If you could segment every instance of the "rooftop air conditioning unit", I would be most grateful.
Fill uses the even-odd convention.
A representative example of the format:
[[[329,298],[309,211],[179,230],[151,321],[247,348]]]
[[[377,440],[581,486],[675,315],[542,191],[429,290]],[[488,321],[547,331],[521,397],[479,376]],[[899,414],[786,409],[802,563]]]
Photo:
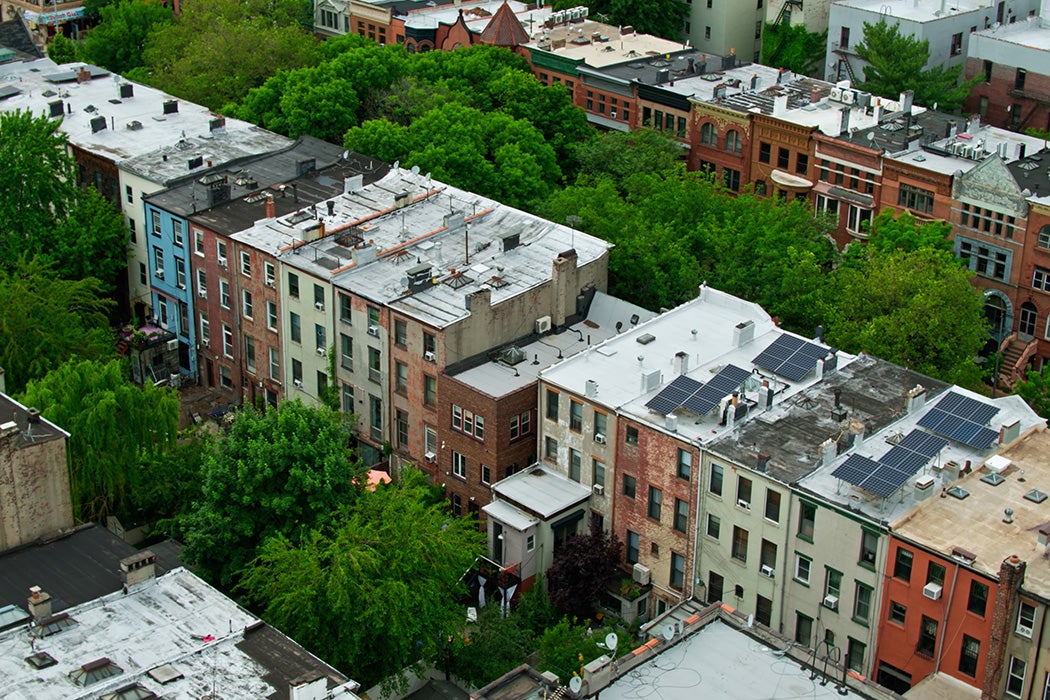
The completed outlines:
[[[326,354],[326,348],[324,347],[319,347],[315,350],[319,356],[325,356]]]
[[[760,570],[763,575],[773,579],[775,572],[774,568],[768,565],[761,565]]]
[[[643,565],[637,563],[634,564],[632,573],[633,581],[641,585],[649,585],[651,578],[651,573],[649,568]]]
[[[436,462],[436,454],[431,451],[425,453],[424,458],[425,462],[432,464]]]
[[[839,599],[836,595],[829,594],[825,596],[823,601],[823,605],[828,608],[832,610],[838,610]]]
[[[934,600],[939,600],[941,597],[943,588],[941,584],[933,583],[927,583],[923,589],[923,595],[928,598]]]
[[[429,362],[436,362],[436,356],[433,351],[426,351],[424,354],[424,359]]]
[[[324,303],[322,302],[315,302],[315,308],[319,311],[323,311],[325,307]]]
[[[379,335],[379,327],[375,325],[369,325],[367,329],[367,333],[372,336],[377,338]]]
[[[837,102],[842,101],[842,89],[837,87],[832,87],[827,98],[831,101],[835,101]]]
[[[294,379],[293,382],[294,386],[298,388],[302,388],[304,382],[300,379]]]
[[[179,345],[179,341],[176,339],[172,339],[167,342],[167,350],[172,351],[178,350]]]
[[[594,436],[594,441],[599,444],[606,445],[606,436],[601,433],[596,433]]]
[[[847,89],[843,89],[840,96],[843,103],[852,105],[855,101],[855,91]]]
[[[550,331],[552,323],[551,316],[543,316],[545,317],[538,318],[535,323],[535,332],[538,334],[542,334]]]
[[[592,488],[595,495],[600,496],[604,496],[604,486],[600,484],[594,484]]]

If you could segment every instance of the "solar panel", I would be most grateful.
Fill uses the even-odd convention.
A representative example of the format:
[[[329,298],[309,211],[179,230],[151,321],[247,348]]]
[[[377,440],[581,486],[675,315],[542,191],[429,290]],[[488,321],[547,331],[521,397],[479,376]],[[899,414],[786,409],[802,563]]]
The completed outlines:
[[[908,477],[906,473],[887,468],[883,468],[864,481],[861,488],[884,498],[890,496],[895,492],[907,481]]]
[[[750,372],[733,365],[727,365],[706,384],[699,389],[683,403],[683,407],[700,415],[705,415],[719,404],[721,400],[735,391],[751,376]]]
[[[13,86],[4,86],[0,88],[0,99],[2,99],[16,95],[21,93],[20,89]]]
[[[861,455],[853,454],[848,457],[832,474],[832,476],[843,480],[851,484],[859,486],[862,482],[878,469],[879,466],[877,462]]]
[[[931,435],[919,430],[912,430],[909,434],[902,439],[898,446],[931,458],[940,452],[949,442],[945,439]]]
[[[793,381],[799,381],[815,368],[819,360],[827,356],[830,351],[822,346],[809,342],[788,334],[782,334],[760,354],[752,360],[756,366],[787,378]]]
[[[851,455],[832,475],[881,497],[887,497],[896,491],[942,449],[948,444],[947,440],[927,434],[918,430],[913,430],[885,454],[876,461],[859,455]]]
[[[648,408],[661,414],[667,415],[681,407],[686,399],[704,385],[686,376],[682,375],[677,377],[646,404]]]
[[[997,433],[985,426],[999,411],[999,407],[964,396],[956,392],[949,392],[919,420],[918,425],[946,438],[965,444],[976,449],[987,449],[997,437]]]

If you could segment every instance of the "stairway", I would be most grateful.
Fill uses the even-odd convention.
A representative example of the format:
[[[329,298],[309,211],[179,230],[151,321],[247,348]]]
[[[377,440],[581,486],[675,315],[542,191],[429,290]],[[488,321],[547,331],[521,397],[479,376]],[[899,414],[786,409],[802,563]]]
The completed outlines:
[[[999,368],[998,379],[999,386],[1005,388],[1012,388],[1019,379],[1023,378],[1024,372],[1024,367],[1017,367],[1031,341],[1024,340],[1014,337],[1003,352]]]

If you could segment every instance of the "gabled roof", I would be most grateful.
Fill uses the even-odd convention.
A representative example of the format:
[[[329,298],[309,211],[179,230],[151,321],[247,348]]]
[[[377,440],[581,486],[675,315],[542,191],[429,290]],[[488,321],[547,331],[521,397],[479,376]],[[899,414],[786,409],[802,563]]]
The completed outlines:
[[[512,47],[528,43],[530,38],[508,4],[504,1],[479,37],[481,43],[499,46]]]

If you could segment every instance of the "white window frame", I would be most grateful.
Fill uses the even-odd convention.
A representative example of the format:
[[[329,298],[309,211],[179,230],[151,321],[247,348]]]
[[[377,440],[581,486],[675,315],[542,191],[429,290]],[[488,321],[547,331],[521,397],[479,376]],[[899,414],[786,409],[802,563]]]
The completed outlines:
[[[796,552],[793,578],[801,583],[809,585],[811,581],[813,562],[810,558]],[[802,575],[802,567],[800,566],[803,561],[806,565],[806,568],[805,576]]]
[[[1024,687],[1026,680],[1027,662],[1015,656],[1011,656],[1007,676],[1006,683],[1004,687],[1004,693],[1005,697],[1020,698],[1024,696]],[[1020,679],[1020,689],[1015,693],[1010,691],[1010,687],[1011,681]],[[1015,672],[1019,669],[1019,674]]]
[[[204,248],[204,234],[202,230],[194,227],[192,230],[194,238],[194,254],[204,258],[205,253]]]
[[[1015,631],[1018,635],[1031,639],[1035,628],[1035,620],[1037,612],[1036,607],[1023,601],[1020,601],[1016,620]],[[1024,619],[1026,609],[1031,611],[1030,616],[1030,624],[1027,624]]]
[[[226,280],[220,279],[219,283],[220,289],[220,306],[225,309],[230,309],[231,300],[230,297],[230,289],[229,282]]]
[[[456,451],[453,451],[452,459],[453,463],[453,474],[459,478],[464,479],[466,478],[466,456]]]
[[[244,289],[246,290],[242,290],[242,313],[245,319],[253,320],[253,298],[250,290]]]
[[[251,276],[251,257],[249,251],[240,251],[240,271],[242,275],[249,277]]]

